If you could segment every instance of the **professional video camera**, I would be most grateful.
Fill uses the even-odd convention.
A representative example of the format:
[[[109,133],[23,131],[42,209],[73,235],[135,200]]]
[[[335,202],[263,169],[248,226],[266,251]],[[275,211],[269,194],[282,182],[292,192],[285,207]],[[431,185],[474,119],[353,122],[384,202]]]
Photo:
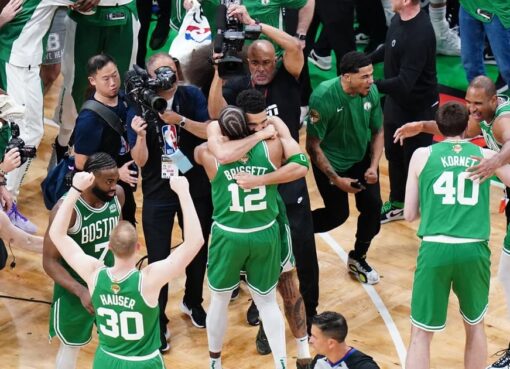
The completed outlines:
[[[176,82],[176,74],[170,67],[164,66],[155,70],[156,77],[151,79],[147,71],[133,64],[133,70],[127,71],[125,78],[125,86],[126,92],[130,100],[135,103],[144,111],[148,110],[154,113],[163,113],[167,107],[167,101],[162,97],[157,95],[157,90],[167,90],[172,88]]]
[[[217,8],[216,18],[217,28],[217,34],[214,43],[214,53],[223,53],[222,58],[217,61],[218,65],[218,72],[220,77],[225,79],[243,74],[243,61],[239,55],[246,39],[250,40],[254,40],[258,38],[261,32],[261,25],[249,25],[245,26],[236,18],[227,16],[228,6],[234,4],[241,5],[243,0],[221,0],[221,4]]]
[[[20,155],[21,164],[25,163],[29,158],[34,158],[36,155],[36,147],[31,145],[26,145],[24,141],[20,137],[20,130],[18,125],[14,122],[10,122],[11,132],[11,138],[7,144],[5,151],[6,154],[9,151],[14,148],[18,148]]]

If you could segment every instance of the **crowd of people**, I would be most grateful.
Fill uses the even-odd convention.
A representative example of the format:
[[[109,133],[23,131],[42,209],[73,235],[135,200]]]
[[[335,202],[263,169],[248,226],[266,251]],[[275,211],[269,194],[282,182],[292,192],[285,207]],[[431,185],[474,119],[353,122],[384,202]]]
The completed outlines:
[[[228,19],[261,32],[258,40],[244,42],[243,67],[233,75],[224,73],[232,49],[206,46],[193,51],[185,64],[164,51],[147,56],[147,45],[156,50],[164,46],[172,29],[178,30],[194,0],[25,0],[0,1],[0,202],[0,238],[16,246],[42,253],[43,268],[55,283],[48,333],[61,341],[55,363],[57,369],[74,369],[80,348],[90,342],[95,324],[100,338],[93,368],[164,368],[161,354],[169,351],[168,282],[181,274],[187,275],[181,309],[196,328],[206,328],[211,369],[220,369],[230,301],[238,296],[241,280],[248,286],[253,302],[246,313],[248,324],[259,326],[255,346],[261,355],[272,353],[275,369],[288,368],[284,318],[277,301],[276,290],[282,297],[285,317],[297,345],[297,369],[327,368],[378,369],[374,359],[346,344],[347,322],[341,314],[329,311],[318,314],[320,274],[314,235],[338,228],[349,218],[349,193],[354,194],[358,215],[354,245],[348,255],[347,270],[358,282],[371,285],[381,282],[375,260],[368,262],[367,254],[382,225],[392,221],[421,219],[418,235],[421,239],[411,303],[412,329],[406,368],[429,368],[431,335],[445,326],[450,288],[458,297],[466,331],[465,368],[482,369],[487,363],[487,344],[483,318],[488,306],[490,271],[489,226],[489,178],[494,174],[510,187],[510,98],[500,94],[510,84],[510,2],[482,0],[324,0],[236,1],[202,0],[201,5],[216,38],[227,39],[216,20]],[[48,170],[72,154],[76,170],[68,191],[53,207],[44,239],[32,235],[36,227],[16,210],[23,179],[44,133],[43,97],[61,72],[63,79],[53,120],[59,125]],[[464,104],[449,102],[440,107],[436,54],[460,56],[469,83]],[[135,191],[142,191],[141,223],[149,265],[139,270],[135,267],[141,244],[137,236]],[[307,61],[325,71],[332,68],[331,50],[335,53],[337,77],[312,88]],[[499,274],[510,307],[510,241],[505,238]],[[494,55],[500,75],[498,85],[485,76],[484,57],[486,45]],[[379,166],[383,153],[388,161],[390,195],[384,203],[381,196]],[[312,210],[305,176],[310,168],[324,206]],[[176,215],[184,242],[175,250],[170,250]],[[488,369],[510,368],[510,349]],[[482,134],[489,149],[482,149],[466,139]],[[152,9],[156,4],[159,10],[155,29],[149,33]],[[203,289],[206,273],[210,299],[206,313]],[[374,65],[383,62],[383,79],[374,79]],[[306,135],[304,153],[299,144],[300,135]],[[433,133],[446,138],[433,145]],[[310,343],[319,355],[312,359]]]

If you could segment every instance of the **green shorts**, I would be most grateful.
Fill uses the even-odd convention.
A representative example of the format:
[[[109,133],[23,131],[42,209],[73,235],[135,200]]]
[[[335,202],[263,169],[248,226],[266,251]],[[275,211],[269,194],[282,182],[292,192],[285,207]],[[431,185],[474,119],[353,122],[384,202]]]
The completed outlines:
[[[93,369],[106,369],[104,368],[113,369],[165,369],[164,362],[159,350],[150,355],[146,356],[150,358],[145,359],[142,357],[125,357],[105,352],[100,345],[96,351],[93,364]]]
[[[53,302],[51,307],[50,318],[49,333],[50,337],[58,336],[64,344],[72,346],[82,346],[88,343],[91,339],[92,329],[96,318],[92,315],[83,307],[79,298],[69,292],[59,285],[55,283]]]
[[[281,252],[280,229],[278,222],[274,221],[267,228],[247,233],[238,233],[227,230],[217,223],[213,223],[211,230],[211,239],[208,256],[208,267],[207,272],[209,287],[214,291],[220,292],[234,290],[239,284],[241,271],[245,271],[247,284],[253,290],[262,295],[269,293],[277,284],[280,275],[281,265]]]
[[[411,306],[411,320],[414,325],[424,330],[431,331],[441,330],[445,327],[450,289],[452,288],[459,300],[460,312],[466,322],[472,325],[479,323],[483,318],[487,309],[490,280],[490,251],[487,241],[457,244],[422,241],[418,256],[417,266],[414,278]]]

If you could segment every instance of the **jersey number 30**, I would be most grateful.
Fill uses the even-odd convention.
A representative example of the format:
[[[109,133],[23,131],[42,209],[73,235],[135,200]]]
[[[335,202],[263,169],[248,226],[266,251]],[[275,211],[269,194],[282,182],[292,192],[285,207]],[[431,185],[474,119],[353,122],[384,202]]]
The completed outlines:
[[[107,336],[114,338],[121,336],[124,339],[128,341],[141,339],[144,335],[143,318],[140,312],[123,311],[119,314],[115,311],[108,308],[100,307],[97,311],[98,316],[105,317],[107,318],[105,325],[101,324],[99,326],[101,332]],[[131,327],[132,332],[130,332],[129,321],[130,319],[133,323]]]
[[[433,184],[433,192],[437,195],[442,195],[442,204],[447,205],[453,205],[457,203],[463,205],[474,205],[478,203],[479,189],[479,183],[468,178],[469,173],[465,172],[462,172],[457,175],[456,183],[455,187],[455,182],[454,173],[450,171],[444,171],[441,175]],[[472,182],[472,190],[470,196],[466,196],[465,192],[466,188],[466,181]]]
[[[244,197],[243,205],[241,203],[240,198],[240,188],[236,183],[232,183],[228,185],[228,190],[231,194],[231,204],[229,210],[235,212],[240,212],[259,211],[264,210],[268,207],[266,201],[262,201],[266,195],[266,187],[264,186],[255,187],[251,189],[241,189],[245,193],[254,191]]]

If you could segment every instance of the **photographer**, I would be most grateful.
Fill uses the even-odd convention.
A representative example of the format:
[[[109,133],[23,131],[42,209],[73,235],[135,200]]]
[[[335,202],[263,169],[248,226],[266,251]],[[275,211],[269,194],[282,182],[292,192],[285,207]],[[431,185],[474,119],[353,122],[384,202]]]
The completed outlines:
[[[262,34],[276,43],[284,50],[281,63],[278,63],[274,47],[272,43],[266,40],[257,40],[248,47],[248,62],[250,75],[241,76],[227,80],[222,90],[223,81],[216,70],[209,94],[209,112],[212,117],[217,117],[220,110],[228,104],[235,104],[238,94],[244,90],[255,88],[266,96],[266,109],[268,116],[279,116],[287,126],[293,139],[299,142],[300,114],[300,92],[298,80],[304,62],[300,43],[297,39],[282,31],[266,24],[260,23]],[[308,190],[304,178],[290,183],[279,186],[279,191],[285,203],[291,229],[291,234],[301,292],[305,303],[307,317],[315,316],[319,295],[319,273]],[[228,15],[235,17],[246,25],[256,24],[255,20],[250,17],[244,6],[231,6],[228,10]],[[251,324],[257,324],[257,314],[249,314]]]
[[[125,201],[122,213],[123,219],[135,225],[136,204],[133,192],[136,188],[137,180],[137,172],[134,167],[129,148],[125,126],[127,111],[127,106],[123,94],[119,95],[120,83],[119,71],[115,62],[109,55],[99,54],[90,58],[87,63],[88,80],[94,92],[90,99],[100,103],[114,113],[121,122],[117,126],[113,126],[102,118],[97,111],[90,109],[85,109],[80,112],[76,121],[74,149],[75,153],[75,168],[81,172],[88,157],[97,152],[104,152],[109,154],[117,163],[119,170],[119,184],[125,191]]]
[[[166,111],[158,116],[152,111],[146,117],[155,117],[147,122],[140,117],[143,103],[128,111],[128,135],[133,157],[137,165],[141,168],[143,200],[142,222],[147,249],[149,263],[164,259],[169,255],[170,250],[168,246],[171,242],[174,218],[177,212],[182,227],[181,209],[176,193],[169,188],[167,179],[173,174],[177,174],[177,164],[189,181],[191,194],[200,222],[204,238],[207,241],[211,223],[212,207],[209,182],[203,168],[194,162],[193,154],[194,148],[205,141],[208,117],[206,100],[201,91],[195,86],[178,86],[179,78],[170,89],[154,89],[156,93],[168,103]],[[187,276],[184,297],[180,309],[190,316],[194,325],[200,328],[205,328],[206,313],[202,307],[202,292],[207,256],[207,248],[203,247],[185,271]],[[156,84],[162,69],[171,69],[174,75],[179,73],[172,57],[168,54],[160,53],[152,56],[147,63],[147,71]],[[165,313],[168,296],[168,285],[162,288],[159,298],[161,337],[161,351],[169,350],[165,337],[168,320]],[[132,99],[134,92],[128,87],[139,83],[126,80],[127,92]],[[150,94],[150,85],[140,89],[145,96]]]

